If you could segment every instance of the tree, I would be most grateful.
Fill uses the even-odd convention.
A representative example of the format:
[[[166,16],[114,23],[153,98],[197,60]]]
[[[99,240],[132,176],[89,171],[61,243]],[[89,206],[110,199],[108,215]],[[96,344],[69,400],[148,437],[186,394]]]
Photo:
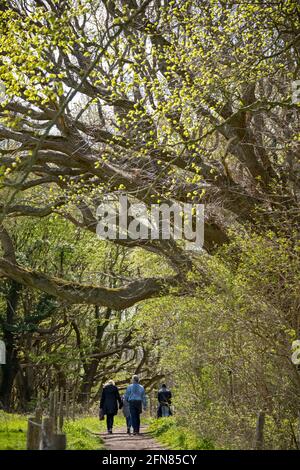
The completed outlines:
[[[287,267],[298,258],[297,232],[299,228],[299,104],[291,98],[292,82],[298,78],[300,27],[298,5],[292,0],[250,3],[246,1],[201,0],[141,1],[135,0],[58,2],[54,0],[29,1],[7,0],[0,5],[0,72],[7,96],[1,104],[1,197],[2,219],[0,272],[12,283],[39,290],[84,313],[93,322],[93,342],[85,341],[86,329],[74,321],[71,337],[77,332],[77,339],[96,357],[90,362],[83,358],[85,377],[81,387],[90,389],[93,378],[106,379],[97,360],[102,327],[96,324],[98,312],[120,319],[120,311],[134,307],[150,310],[151,315],[141,318],[140,329],[133,334],[135,351],[111,357],[106,364],[108,373],[132,358],[130,370],[138,367],[151,352],[149,364],[153,365],[170,339],[167,332],[174,327],[174,356],[178,364],[171,364],[174,379],[185,385],[187,371],[192,370],[197,408],[191,419],[204,423],[208,434],[212,431],[207,420],[213,403],[218,411],[219,422],[235,423],[241,412],[247,416],[238,422],[248,431],[245,439],[240,432],[234,444],[238,447],[249,437],[255,407],[264,405],[274,417],[277,441],[269,446],[290,445],[280,434],[295,440],[285,421],[294,430],[297,405],[283,403],[299,395],[298,375],[288,359],[291,338],[299,335],[295,280]],[[116,198],[125,191],[130,203],[143,202],[150,208],[153,203],[205,203],[205,239],[203,252],[190,253],[176,240],[116,239],[113,244],[126,248],[126,257],[136,255],[141,273],[120,279],[113,273],[113,289],[102,275],[84,279],[77,275],[78,266],[65,272],[16,258],[10,223],[25,217],[65,220],[95,236],[97,221],[95,208],[109,196]],[[172,299],[167,311],[167,329],[157,329],[158,319],[151,307],[154,298],[158,299],[158,314],[170,295]],[[276,270],[276,250],[280,251],[278,266],[284,268],[287,281]],[[161,362],[154,372],[154,382],[163,372],[167,362]],[[220,370],[214,362],[216,354],[221,354],[226,367]],[[216,349],[213,344],[215,331],[206,321],[218,329],[221,340]],[[244,339],[247,344],[240,358],[237,351]],[[202,318],[197,306],[198,300],[208,318]],[[283,382],[275,371],[284,365]],[[143,354],[140,348],[142,338],[148,339]],[[180,312],[187,308],[187,317],[176,312],[177,300]],[[114,342],[127,336],[122,335],[111,335]],[[152,314],[155,326],[147,331]],[[260,369],[260,357],[269,362]],[[280,399],[271,391],[278,386]],[[237,370],[240,359],[243,363],[242,373]],[[252,386],[250,397],[247,388],[249,380]],[[237,400],[245,401],[246,410]]]
[[[96,230],[95,206],[103,196],[125,189],[133,197],[148,204],[154,201],[204,202],[207,206],[205,226],[205,247],[209,252],[228,239],[227,229],[234,223],[244,224],[256,222],[272,228],[279,219],[291,232],[291,223],[297,222],[297,155],[298,106],[290,101],[288,86],[295,74],[299,42],[299,22],[296,5],[292,1],[259,5],[218,3],[214,1],[160,2],[100,2],[98,6],[91,2],[74,4],[43,1],[36,3],[33,11],[28,3],[6,2],[7,9],[1,12],[2,44],[1,76],[6,87],[7,99],[2,105],[1,136],[7,146],[1,150],[5,170],[3,182],[8,200],[2,207],[7,216],[33,215],[39,217],[54,212],[91,231]],[[176,275],[166,279],[142,279],[111,293],[106,289],[69,284],[29,271],[2,258],[1,271],[15,281],[33,286],[71,302],[88,302],[114,308],[126,307],[146,298],[159,295],[178,281]],[[173,241],[118,241],[142,247],[167,257],[181,282],[191,267],[189,256]],[[22,53],[17,47],[21,40],[23,45]]]
[[[3,373],[0,379],[0,403],[5,410],[20,409],[27,411],[36,403],[37,399],[47,400],[51,391],[56,387],[71,391],[77,401],[87,406],[97,399],[103,383],[111,376],[117,376],[120,383],[127,383],[132,375],[138,368],[142,373],[152,359],[152,353],[145,354],[147,346],[142,340],[140,334],[135,333],[136,328],[133,309],[114,311],[110,309],[87,305],[68,305],[47,294],[2,278],[0,285],[0,331],[3,335],[7,349],[7,363],[3,366]],[[107,247],[105,242],[97,241],[96,245],[92,235],[76,228],[70,222],[51,218],[38,221],[30,217],[21,223],[19,219],[9,223],[17,261],[40,270],[46,270],[54,276],[59,274],[70,280],[96,279],[110,288],[116,288],[121,281],[135,275],[135,261],[127,258],[126,249],[118,246]],[[156,373],[156,367],[148,373],[148,381],[152,380]]]
[[[169,297],[149,300],[141,305],[139,316],[145,327],[148,343],[156,342],[160,359],[158,367],[164,371],[167,380],[173,391],[177,422],[196,432],[203,442],[210,442],[217,448],[254,449],[256,421],[260,411],[266,414],[264,433],[265,449],[298,449],[297,433],[300,392],[299,368],[291,362],[291,342],[299,337],[299,258],[290,239],[278,238],[271,232],[267,238],[251,234],[233,236],[231,243],[223,247],[214,257],[206,258],[206,269],[211,272],[212,284],[196,291],[194,295],[176,299]]]

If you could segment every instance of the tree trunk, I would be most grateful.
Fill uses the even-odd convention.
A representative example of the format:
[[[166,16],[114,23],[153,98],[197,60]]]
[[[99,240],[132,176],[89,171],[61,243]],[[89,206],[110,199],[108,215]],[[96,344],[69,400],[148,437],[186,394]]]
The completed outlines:
[[[94,358],[88,363],[83,361],[84,370],[84,374],[81,385],[78,400],[78,402],[82,404],[88,402],[90,397],[91,391],[93,386],[99,363],[99,358]],[[95,337],[94,341],[93,354],[98,354],[101,348],[101,343],[106,327],[108,326],[112,311],[110,308],[107,308],[104,315],[102,324],[97,324]],[[100,314],[99,307],[95,305],[95,319],[99,322]],[[80,344],[80,338],[79,339],[78,339]]]
[[[2,376],[2,381],[0,389],[0,401],[4,410],[9,411],[11,408],[11,396],[15,378],[19,368],[17,348],[15,342],[15,334],[10,330],[14,323],[15,317],[21,286],[14,281],[10,281],[9,291],[7,297],[6,320],[6,325],[4,325],[4,341],[6,345],[6,364],[1,367],[3,367]]]
[[[262,450],[264,446],[264,432],[265,416],[265,412],[261,411],[260,411],[257,417],[256,429],[255,440],[255,450]]]
[[[85,371],[82,381],[79,394],[78,401],[78,402],[82,404],[86,404],[89,400],[93,384],[94,384],[94,379],[97,372],[99,361],[98,359],[93,359],[92,361]]]
[[[28,405],[29,403],[35,396],[31,381],[28,376],[27,371],[27,367],[24,371],[20,367],[19,370],[17,374],[16,375],[15,381],[18,392],[20,399],[20,403],[21,409],[24,413],[28,411]]]

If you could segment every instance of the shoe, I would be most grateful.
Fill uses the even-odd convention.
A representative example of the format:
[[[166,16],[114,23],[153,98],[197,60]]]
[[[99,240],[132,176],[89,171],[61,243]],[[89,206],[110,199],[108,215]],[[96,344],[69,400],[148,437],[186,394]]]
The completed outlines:
[[[129,434],[132,434],[130,432],[130,428],[127,428],[127,434],[131,435]]]
[[[108,433],[111,434],[112,434],[112,430],[108,430]]]

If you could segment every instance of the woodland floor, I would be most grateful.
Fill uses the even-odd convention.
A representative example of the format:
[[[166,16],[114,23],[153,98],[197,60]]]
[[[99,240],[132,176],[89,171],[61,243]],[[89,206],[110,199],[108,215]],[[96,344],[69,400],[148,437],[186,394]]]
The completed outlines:
[[[128,435],[125,428],[116,428],[113,432],[113,434],[101,433],[100,436],[103,441],[105,449],[110,450],[162,450],[164,449],[152,436],[150,432],[147,432],[147,426],[141,426],[141,435]]]

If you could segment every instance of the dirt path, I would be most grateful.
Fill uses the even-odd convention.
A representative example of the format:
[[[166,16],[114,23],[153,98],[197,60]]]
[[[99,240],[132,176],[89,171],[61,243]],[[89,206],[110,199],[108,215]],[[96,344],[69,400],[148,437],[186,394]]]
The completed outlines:
[[[141,426],[141,433],[143,434],[136,436],[126,434],[126,428],[116,428],[113,432],[113,434],[101,433],[101,437],[104,443],[105,449],[110,450],[163,450],[163,447],[159,443],[155,441],[151,435],[147,430],[146,426]]]

